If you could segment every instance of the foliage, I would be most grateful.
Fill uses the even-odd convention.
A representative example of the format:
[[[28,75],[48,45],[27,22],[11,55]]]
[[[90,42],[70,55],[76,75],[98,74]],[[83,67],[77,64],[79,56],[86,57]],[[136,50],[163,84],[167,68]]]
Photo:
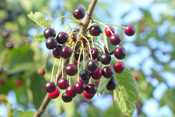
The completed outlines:
[[[134,39],[129,37],[123,36],[123,42],[125,42],[125,46],[129,45],[128,54],[125,62],[132,71],[129,73],[116,74],[116,80],[118,80],[118,85],[116,90],[114,93],[114,100],[117,105],[112,104],[107,110],[101,110],[92,103],[97,100],[96,99],[88,101],[83,99],[82,95],[69,104],[62,103],[60,98],[52,101],[55,105],[55,109],[60,115],[64,113],[70,116],[80,116],[81,114],[78,110],[82,102],[88,105],[88,107],[84,112],[88,117],[96,115],[105,117],[108,116],[122,116],[129,115],[131,116],[135,108],[134,105],[134,100],[138,97],[136,88],[131,85],[125,85],[125,83],[131,82],[135,85],[134,77],[131,74],[132,72],[138,76],[137,84],[139,93],[139,99],[135,102],[139,117],[148,115],[142,109],[145,101],[151,98],[155,98],[153,93],[162,82],[167,88],[161,99],[158,101],[161,107],[165,105],[168,105],[174,114],[174,85],[168,82],[168,77],[163,74],[168,72],[174,75],[175,68],[173,66],[175,54],[174,48],[175,42],[174,28],[172,27],[175,25],[173,12],[174,8],[174,4],[173,1],[167,1],[165,2],[161,1],[150,3],[149,8],[143,8],[134,2],[129,0],[123,0],[123,4],[138,7],[132,7],[132,9],[126,9],[126,11],[121,17],[116,13],[121,20],[122,25],[127,25],[125,21],[132,14],[134,10],[138,10],[141,13],[142,17],[136,21],[129,22],[136,26],[137,31]],[[29,104],[33,104],[33,109],[38,109],[46,93],[44,89],[44,85],[46,81],[50,80],[51,72],[53,62],[51,54],[49,55],[49,59],[46,65],[46,69],[47,73],[45,77],[41,77],[37,74],[37,70],[42,67],[46,56],[40,48],[44,42],[39,42],[45,40],[42,34],[43,29],[51,26],[51,18],[53,22],[57,18],[65,14],[71,16],[72,12],[76,7],[81,5],[87,10],[90,1],[68,0],[62,1],[58,1],[56,7],[49,6],[52,1],[40,0],[22,0],[18,1],[16,0],[10,1],[1,0],[0,3],[0,68],[4,70],[0,76],[0,104],[5,105],[9,115],[17,116],[21,114],[31,113],[33,117],[34,112],[28,112],[29,108]],[[113,8],[113,4],[116,3],[120,5],[122,0],[118,2],[113,0],[112,3],[100,1],[95,9],[93,17],[95,19],[106,22],[104,19],[105,16],[108,22],[114,20],[113,13],[110,8]],[[159,15],[160,19],[155,21],[154,15],[150,9],[160,5],[161,3],[166,4],[168,7],[165,12]],[[103,84],[107,83],[108,79],[102,78],[98,88],[98,94],[107,95],[111,95],[111,92],[107,92]],[[14,91],[16,95],[17,105],[13,107],[7,96],[12,91]],[[54,115],[50,108],[54,109],[51,103],[45,112],[45,116]],[[41,28],[28,18],[27,14],[37,23],[45,28]],[[12,42],[14,48],[7,48],[6,45],[8,42]],[[130,63],[130,57],[133,60],[138,56],[139,60],[134,61],[134,65]],[[18,106],[22,106],[23,111],[16,110]],[[120,95],[119,99],[117,94],[123,92],[125,96]],[[62,24],[68,21],[63,19],[59,24]],[[8,36],[4,36],[6,30],[10,35]],[[104,11],[104,17],[98,11]],[[108,44],[108,49],[112,50],[112,46]],[[152,84],[153,80],[157,82],[157,85]],[[123,31],[117,29],[117,30],[121,35]],[[123,87],[123,90],[119,90],[119,87]],[[38,13],[36,14],[32,13],[30,14],[31,11]],[[61,27],[55,26],[58,30]],[[159,29],[164,29],[167,31],[162,31]],[[49,18],[44,16],[45,13]],[[126,101],[126,105],[122,104]],[[152,60],[151,64],[148,63]],[[22,81],[22,85],[18,85],[21,83]],[[123,101],[119,100],[123,98]],[[72,109],[72,112],[68,111]],[[105,40],[109,40],[104,38]],[[125,72],[127,72],[127,68]]]

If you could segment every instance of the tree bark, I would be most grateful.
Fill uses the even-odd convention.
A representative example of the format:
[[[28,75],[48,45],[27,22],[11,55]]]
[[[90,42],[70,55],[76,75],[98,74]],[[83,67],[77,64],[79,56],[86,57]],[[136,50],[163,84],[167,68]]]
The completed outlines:
[[[87,14],[84,21],[83,22],[83,23],[79,32],[79,34],[77,38],[79,38],[84,35],[86,34],[88,25],[89,25],[93,11],[98,0],[92,0],[90,4],[88,9]],[[47,106],[51,100],[51,99],[47,93],[43,101],[36,114],[35,117],[39,117],[44,113]],[[69,63],[69,59],[65,59],[67,60],[64,60],[63,69],[64,71],[65,66]],[[56,77],[59,79],[61,76],[63,71],[62,70],[61,68]]]

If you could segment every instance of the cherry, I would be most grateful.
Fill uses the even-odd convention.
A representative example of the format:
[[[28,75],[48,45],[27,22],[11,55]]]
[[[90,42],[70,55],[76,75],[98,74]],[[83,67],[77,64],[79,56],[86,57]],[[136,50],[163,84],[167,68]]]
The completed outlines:
[[[114,53],[114,54],[117,59],[124,59],[126,55],[126,52],[125,48],[120,46],[120,47],[115,48]]]
[[[67,42],[68,38],[68,34],[64,32],[59,32],[58,36],[56,38],[57,42],[61,44],[65,44]]]
[[[119,62],[116,62],[113,66],[114,71],[118,73],[124,72],[123,71],[125,68],[125,66],[123,62],[117,61]]]
[[[4,79],[0,79],[0,85],[4,85],[6,81]]]
[[[92,36],[99,36],[102,31],[101,27],[97,24],[94,24],[90,27],[89,32]]]
[[[10,35],[9,31],[5,30],[2,32],[2,36],[6,38],[10,36]]]
[[[95,72],[98,68],[99,66],[97,61],[93,59],[91,61],[90,59],[87,63],[87,69],[92,72]]]
[[[56,86],[55,83],[51,82],[47,82],[45,85],[45,88],[48,93],[51,93],[55,91],[56,90]]]
[[[65,93],[63,93],[62,96],[62,100],[67,103],[67,102],[71,102],[72,100],[72,98]]]
[[[79,81],[85,84],[86,86],[89,82],[89,80],[84,80],[80,78],[79,77]]]
[[[85,10],[81,7],[76,8],[73,12],[73,16],[77,19],[81,19],[84,18],[85,14]]]
[[[65,78],[60,78],[57,83],[58,87],[61,89],[66,89],[69,85],[69,81]]]
[[[1,68],[0,71],[0,76],[2,74],[3,70]]]
[[[134,72],[133,75],[136,81],[139,79],[138,73]]]
[[[79,57],[80,56],[80,61],[84,60],[83,59],[83,53],[81,53],[81,56],[80,53],[81,52],[77,51],[74,53],[75,59],[76,60],[78,61]]]
[[[78,61],[76,60],[74,60],[73,63],[73,65],[77,66],[78,69]],[[81,67],[81,63],[79,62],[79,69]]]
[[[81,94],[84,90],[86,86],[85,83],[84,83],[80,81],[78,83],[77,81],[74,85],[75,91],[79,94]]]
[[[72,98],[76,96],[77,93],[76,93],[73,83],[71,86],[70,84],[66,90],[66,92],[67,96],[73,97]]]
[[[106,46],[105,44],[104,49],[105,53],[106,53],[111,55],[115,52],[113,51],[109,53],[106,47]]]
[[[80,71],[80,76],[82,80],[89,80],[91,76],[89,71],[86,69],[84,69]]]
[[[61,52],[62,46],[61,45],[57,45],[56,48],[53,49],[52,53],[55,59],[56,58],[61,58]]]
[[[95,95],[95,94],[97,91],[97,89],[95,85],[93,84],[87,84],[85,89],[87,93],[91,95]]]
[[[126,35],[131,36],[135,34],[136,28],[132,25],[130,24],[126,26],[125,33]]]
[[[113,76],[114,72],[113,68],[110,66],[107,66],[103,67],[102,71],[102,75],[106,78],[111,78]]]
[[[109,54],[105,53],[101,55],[100,60],[102,64],[106,65],[110,63],[111,61],[111,56]]]
[[[84,93],[84,97],[87,99],[91,99],[95,96],[93,95],[88,94],[85,90]]]
[[[46,47],[49,49],[53,49],[57,46],[57,42],[55,38],[53,37],[48,37],[46,41]]]
[[[24,83],[20,80],[17,80],[15,83],[16,88],[17,87],[21,87],[23,84]]]
[[[121,38],[119,34],[114,34],[110,36],[109,40],[112,45],[116,45],[120,44],[121,40]]]
[[[56,33],[54,29],[52,28],[46,28],[43,33],[44,37],[47,39],[49,37],[55,37],[56,35]]]
[[[60,94],[60,91],[57,87],[56,89],[53,93],[49,93],[49,97],[53,99],[57,98]]]
[[[63,46],[61,50],[61,57],[67,59],[65,58],[69,58],[72,54],[72,49],[71,48],[67,46]]]
[[[102,75],[102,71],[100,67],[94,72],[91,72],[91,75],[93,79],[98,80],[100,79]]]
[[[108,37],[109,37],[113,34],[114,34],[115,31],[113,27],[109,26],[105,28],[105,32]],[[111,32],[112,32],[112,33],[111,34]]]
[[[110,80],[106,86],[107,90],[112,91],[116,88],[117,84],[116,80],[114,79],[110,79]]]
[[[68,64],[67,66],[66,64],[65,71],[67,75],[72,76],[76,75],[76,74],[78,70],[77,71],[77,66],[76,66],[72,64]]]
[[[45,69],[44,68],[40,68],[38,71],[38,73],[41,77],[42,76],[45,74]]]
[[[90,54],[92,54],[92,56],[93,59],[97,59],[99,55],[99,53],[98,49],[94,48],[91,48],[91,53],[90,52],[89,50],[88,55],[90,58],[91,56]]]
[[[14,44],[11,42],[7,42],[6,44],[6,48],[10,49],[14,48]]]

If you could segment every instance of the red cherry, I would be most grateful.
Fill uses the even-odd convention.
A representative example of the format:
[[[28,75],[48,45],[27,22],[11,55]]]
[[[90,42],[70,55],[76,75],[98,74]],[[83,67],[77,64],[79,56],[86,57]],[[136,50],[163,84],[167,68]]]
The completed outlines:
[[[21,87],[23,84],[24,83],[20,80],[17,80],[15,84],[16,87]]]
[[[126,35],[131,36],[135,34],[136,28],[132,25],[130,24],[126,26],[125,33]]]
[[[57,87],[56,90],[52,93],[48,93],[50,98],[54,99],[58,97],[60,95],[60,91]]]
[[[84,93],[84,97],[87,99],[91,99],[95,96],[93,95],[88,94],[85,90]]]
[[[109,37],[113,34],[114,34],[115,31],[113,27],[109,26],[105,28],[105,32],[108,37]],[[111,32],[112,32],[112,33],[111,34]]]
[[[113,66],[114,71],[118,73],[124,72],[123,71],[125,68],[125,66],[123,62],[117,61],[119,62],[116,62]]]

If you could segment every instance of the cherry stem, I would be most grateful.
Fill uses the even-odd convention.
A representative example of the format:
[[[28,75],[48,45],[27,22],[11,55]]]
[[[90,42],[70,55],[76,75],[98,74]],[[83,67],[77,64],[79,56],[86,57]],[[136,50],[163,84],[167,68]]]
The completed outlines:
[[[78,64],[77,62],[78,66],[78,71],[77,78],[77,82],[79,79],[79,67],[80,61],[82,50],[82,49],[81,47],[80,53],[78,59]]]
[[[92,60],[92,56],[90,44],[88,40],[84,35],[83,37],[87,42],[89,47],[90,57]]]
[[[71,22],[68,22],[62,25],[62,26],[56,35],[56,37],[57,37],[59,33],[62,29],[62,28],[70,23],[78,23],[74,21],[69,21]]]
[[[91,38],[93,49],[94,47],[94,43],[92,35]]]
[[[59,20],[63,18],[69,18],[73,20],[78,23],[79,21],[73,17],[68,16],[64,16],[57,18],[57,19],[52,26],[53,28],[58,21]]]
[[[126,29],[126,27],[114,24],[109,23],[105,23],[105,25],[111,25],[123,28],[124,29]]]
[[[52,80],[54,69],[57,58],[56,60],[55,58],[54,63],[52,68],[51,79],[51,83],[52,81]]]
[[[84,48],[83,42],[81,45],[83,49],[83,57],[85,55]],[[83,58],[83,66],[85,70],[85,58]]]
[[[43,68],[45,68],[47,61],[49,54],[50,50],[49,50],[46,56],[45,62]]]

